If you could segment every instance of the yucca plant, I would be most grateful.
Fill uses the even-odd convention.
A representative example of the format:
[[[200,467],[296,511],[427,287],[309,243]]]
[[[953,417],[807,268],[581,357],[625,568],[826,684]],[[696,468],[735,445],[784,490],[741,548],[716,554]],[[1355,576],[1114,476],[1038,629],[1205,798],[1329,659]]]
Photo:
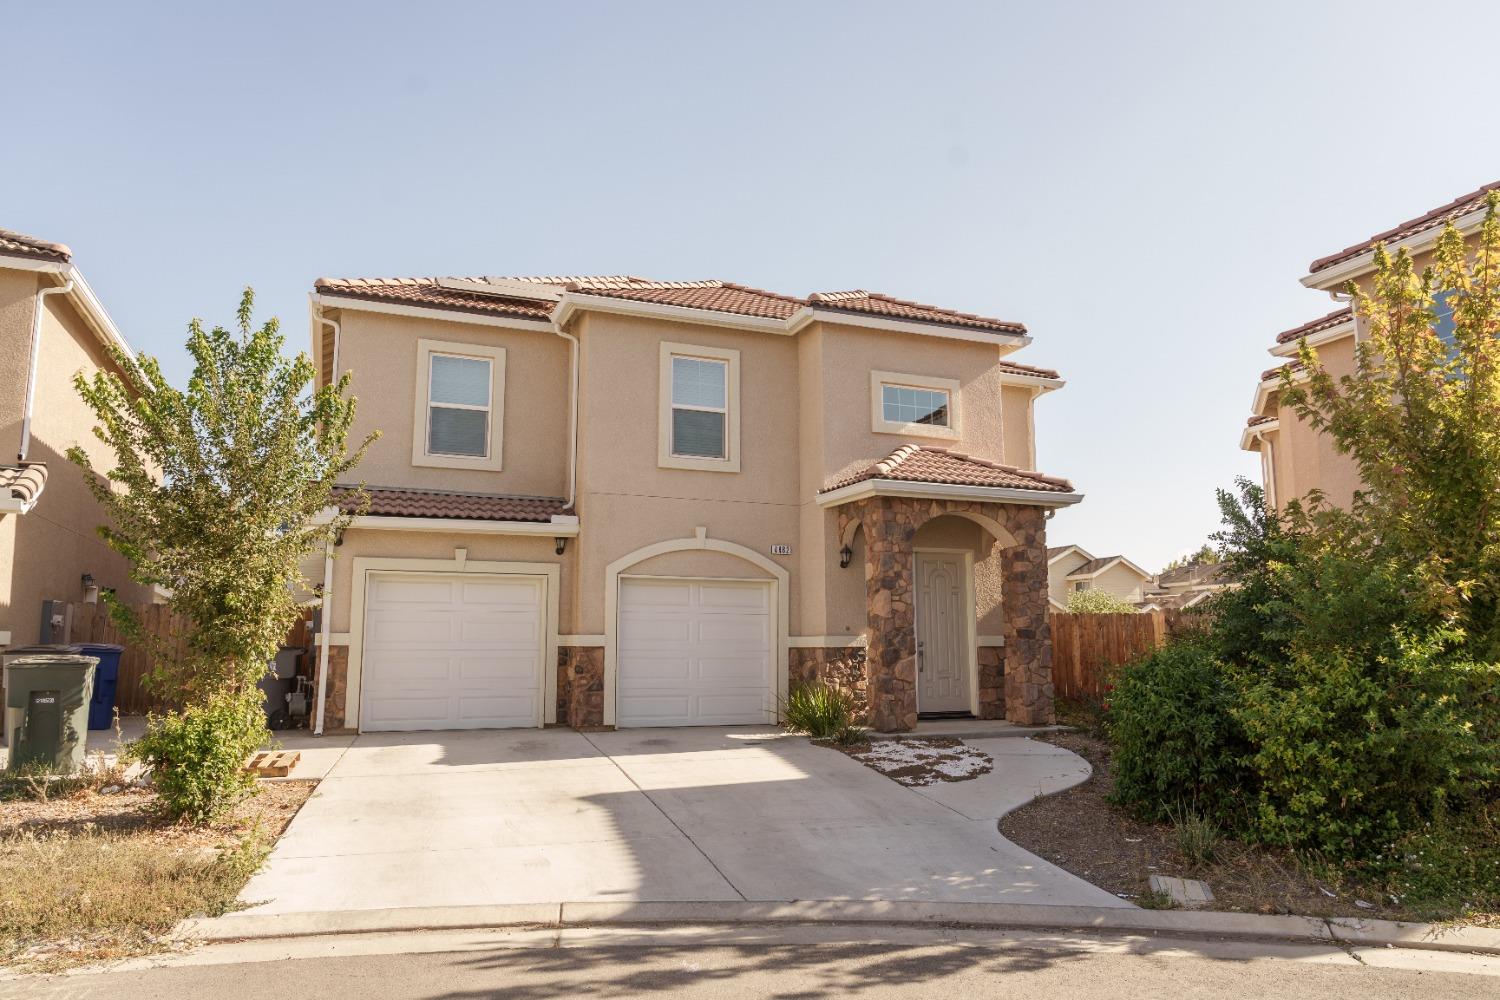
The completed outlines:
[[[782,705],[782,715],[785,727],[793,731],[802,732],[819,739],[831,739],[854,727],[855,706],[853,697],[847,692],[820,681],[797,684]]]

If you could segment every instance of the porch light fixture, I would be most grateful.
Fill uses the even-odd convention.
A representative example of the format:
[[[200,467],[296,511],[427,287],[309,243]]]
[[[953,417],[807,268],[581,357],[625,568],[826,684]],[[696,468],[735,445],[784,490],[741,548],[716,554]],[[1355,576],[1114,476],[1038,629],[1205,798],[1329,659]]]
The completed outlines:
[[[89,573],[84,573],[81,578],[81,584],[84,591],[84,603],[93,604],[97,604],[99,597],[100,589],[94,577]]]
[[[567,539],[565,536],[560,536],[554,538],[555,544],[555,554],[559,556],[563,555],[566,547]]]
[[[844,545],[839,551],[840,559],[839,565],[841,569],[847,569],[851,562],[853,554],[852,550],[848,545]]]

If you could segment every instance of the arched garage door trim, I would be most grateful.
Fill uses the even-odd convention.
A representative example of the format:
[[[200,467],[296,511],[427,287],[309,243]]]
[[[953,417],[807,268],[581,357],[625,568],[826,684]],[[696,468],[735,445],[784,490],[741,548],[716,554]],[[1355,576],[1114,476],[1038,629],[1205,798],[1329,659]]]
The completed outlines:
[[[788,681],[789,572],[759,552],[736,543],[708,537],[706,527],[697,527],[692,537],[667,540],[648,545],[627,554],[608,564],[605,574],[605,621],[606,633],[604,679],[604,725],[615,725],[618,651],[618,607],[621,575],[631,567],[651,558],[668,553],[697,550],[715,551],[737,557],[754,565],[770,575],[776,616],[776,695],[778,700],[786,696]]]

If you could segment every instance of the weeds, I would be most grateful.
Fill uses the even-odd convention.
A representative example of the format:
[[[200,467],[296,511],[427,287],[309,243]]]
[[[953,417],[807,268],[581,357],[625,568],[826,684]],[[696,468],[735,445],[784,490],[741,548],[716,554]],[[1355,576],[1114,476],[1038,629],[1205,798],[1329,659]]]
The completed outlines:
[[[1203,865],[1215,860],[1223,835],[1218,823],[1194,811],[1171,812],[1174,840],[1178,850],[1191,865]]]

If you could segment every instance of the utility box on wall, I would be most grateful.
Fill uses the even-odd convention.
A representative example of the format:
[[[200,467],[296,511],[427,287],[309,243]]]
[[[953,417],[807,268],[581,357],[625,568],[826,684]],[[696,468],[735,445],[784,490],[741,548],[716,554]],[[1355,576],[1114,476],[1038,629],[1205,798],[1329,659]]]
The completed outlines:
[[[43,600],[42,605],[38,645],[64,644],[69,641],[70,622],[68,620],[70,612],[67,602],[52,600]]]

